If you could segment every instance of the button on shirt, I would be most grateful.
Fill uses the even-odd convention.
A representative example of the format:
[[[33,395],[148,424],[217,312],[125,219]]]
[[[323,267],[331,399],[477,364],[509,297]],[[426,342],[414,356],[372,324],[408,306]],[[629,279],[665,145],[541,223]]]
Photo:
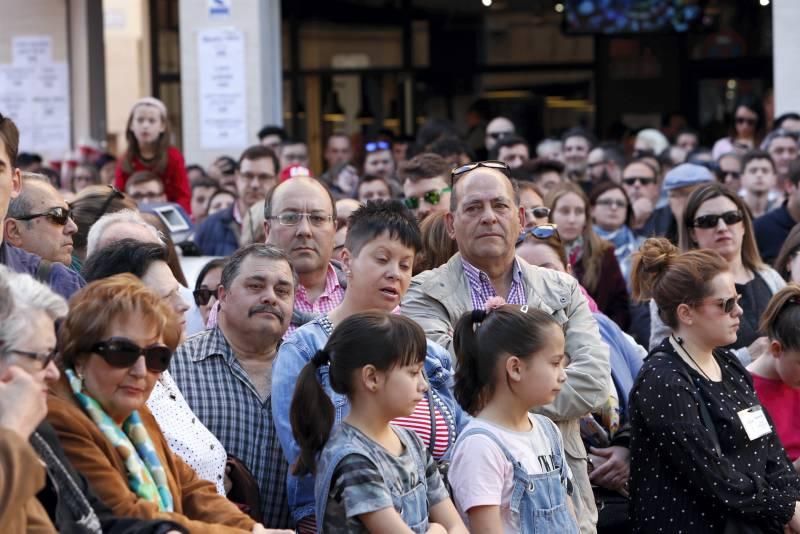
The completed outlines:
[[[164,371],[155,386],[147,402],[147,406],[151,411],[168,442],[170,449],[194,470],[200,478],[214,483],[219,494],[225,496],[224,478],[227,456],[225,449],[218,439],[203,425],[191,409],[168,371]]]
[[[463,269],[466,276],[470,290],[472,305],[472,309],[483,309],[487,300],[493,297],[498,296],[487,274],[476,267],[472,265],[462,258]],[[522,275],[518,260],[515,260],[513,268],[512,281],[508,296],[504,298],[508,304],[525,305],[527,302],[523,285]]]
[[[303,312],[324,315],[336,308],[343,300],[345,290],[339,283],[335,269],[329,263],[325,284],[325,288],[318,298],[313,303],[309,300],[306,288],[302,285],[298,285],[295,295],[294,309]],[[290,333],[298,327],[291,325],[283,338],[287,339]]]
[[[259,486],[263,524],[271,528],[286,528],[290,526],[290,517],[286,493],[286,478],[288,463],[283,454],[273,423],[270,396],[262,400],[247,374],[241,366],[218,326],[191,337],[179,347],[171,363],[170,370],[189,404],[200,419],[221,442],[229,453],[239,459],[247,466]]]

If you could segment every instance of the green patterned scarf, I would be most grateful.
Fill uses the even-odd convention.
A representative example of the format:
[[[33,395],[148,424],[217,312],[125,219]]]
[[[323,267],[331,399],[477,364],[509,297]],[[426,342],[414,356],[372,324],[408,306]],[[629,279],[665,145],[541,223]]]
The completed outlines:
[[[72,369],[67,369],[65,372],[72,390],[80,405],[96,424],[103,434],[112,444],[124,461],[128,474],[129,488],[141,498],[159,505],[159,511],[173,512],[173,499],[167,481],[166,473],[157,455],[154,447],[137,411],[133,411],[120,427],[108,416],[96,400],[82,392],[82,380],[78,378]]]

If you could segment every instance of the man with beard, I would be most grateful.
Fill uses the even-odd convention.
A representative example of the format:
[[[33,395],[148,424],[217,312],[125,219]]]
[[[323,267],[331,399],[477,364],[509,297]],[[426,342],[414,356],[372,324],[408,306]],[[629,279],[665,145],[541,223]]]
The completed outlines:
[[[260,145],[255,145],[246,149],[240,157],[235,181],[238,198],[232,206],[210,216],[196,229],[194,240],[204,255],[219,256],[228,256],[239,247],[243,217],[253,205],[263,200],[268,192],[278,182],[279,161],[277,155],[270,148]]]
[[[189,404],[199,418],[220,441],[228,452],[240,460],[252,474],[259,487],[262,523],[280,529],[291,525],[286,495],[286,475],[288,465],[277,438],[271,410],[272,369],[279,345],[291,319],[296,283],[292,266],[287,255],[275,247],[262,244],[252,244],[235,252],[224,267],[220,279],[218,324],[213,328],[193,336],[177,349],[169,369]]]
[[[267,244],[272,245],[283,251],[290,259],[298,277],[292,321],[287,334],[317,315],[331,311],[342,301],[346,285],[346,278],[338,264],[331,262],[337,225],[335,202],[330,192],[316,179],[305,177],[296,177],[279,184],[268,193],[264,209],[265,218],[264,225]]]
[[[625,165],[625,159],[620,147],[613,143],[602,143],[590,151],[587,160],[587,167],[588,173],[591,177],[591,182],[587,182],[593,186],[602,182],[609,180],[619,184],[621,180],[622,170]]]

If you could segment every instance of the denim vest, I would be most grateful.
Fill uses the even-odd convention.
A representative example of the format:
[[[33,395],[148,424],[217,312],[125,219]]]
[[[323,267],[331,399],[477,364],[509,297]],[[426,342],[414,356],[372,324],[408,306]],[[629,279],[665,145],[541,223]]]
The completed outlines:
[[[483,435],[488,437],[499,447],[513,467],[513,486],[511,500],[509,504],[511,512],[519,521],[520,532],[528,534],[545,533],[554,533],[565,534],[578,532],[578,527],[567,505],[568,495],[561,481],[561,469],[564,461],[561,452],[561,443],[554,425],[544,416],[534,415],[536,422],[542,426],[552,446],[555,460],[555,470],[540,474],[528,474],[525,468],[512,455],[499,438],[487,429],[476,427],[468,429],[459,436],[460,441],[471,435]]]
[[[317,532],[321,534],[324,529],[324,518],[333,475],[336,468],[343,458],[351,454],[357,454],[368,458],[375,463],[387,488],[391,494],[394,507],[408,527],[415,533],[424,534],[429,526],[428,516],[427,479],[425,469],[425,460],[422,455],[423,448],[420,440],[411,430],[393,425],[394,430],[405,448],[411,454],[417,469],[417,482],[413,489],[401,493],[402,485],[393,466],[383,460],[375,457],[360,442],[349,440],[338,428],[323,449],[316,472],[315,492]]]

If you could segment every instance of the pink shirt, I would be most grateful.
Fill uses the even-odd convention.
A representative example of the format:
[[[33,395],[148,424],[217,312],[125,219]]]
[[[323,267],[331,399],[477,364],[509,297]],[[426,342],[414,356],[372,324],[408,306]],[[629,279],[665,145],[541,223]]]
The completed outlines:
[[[755,390],[761,403],[773,420],[776,430],[789,458],[793,461],[800,457],[800,426],[797,421],[797,414],[800,410],[800,389],[795,389],[778,380],[769,379],[753,374],[752,375]]]

